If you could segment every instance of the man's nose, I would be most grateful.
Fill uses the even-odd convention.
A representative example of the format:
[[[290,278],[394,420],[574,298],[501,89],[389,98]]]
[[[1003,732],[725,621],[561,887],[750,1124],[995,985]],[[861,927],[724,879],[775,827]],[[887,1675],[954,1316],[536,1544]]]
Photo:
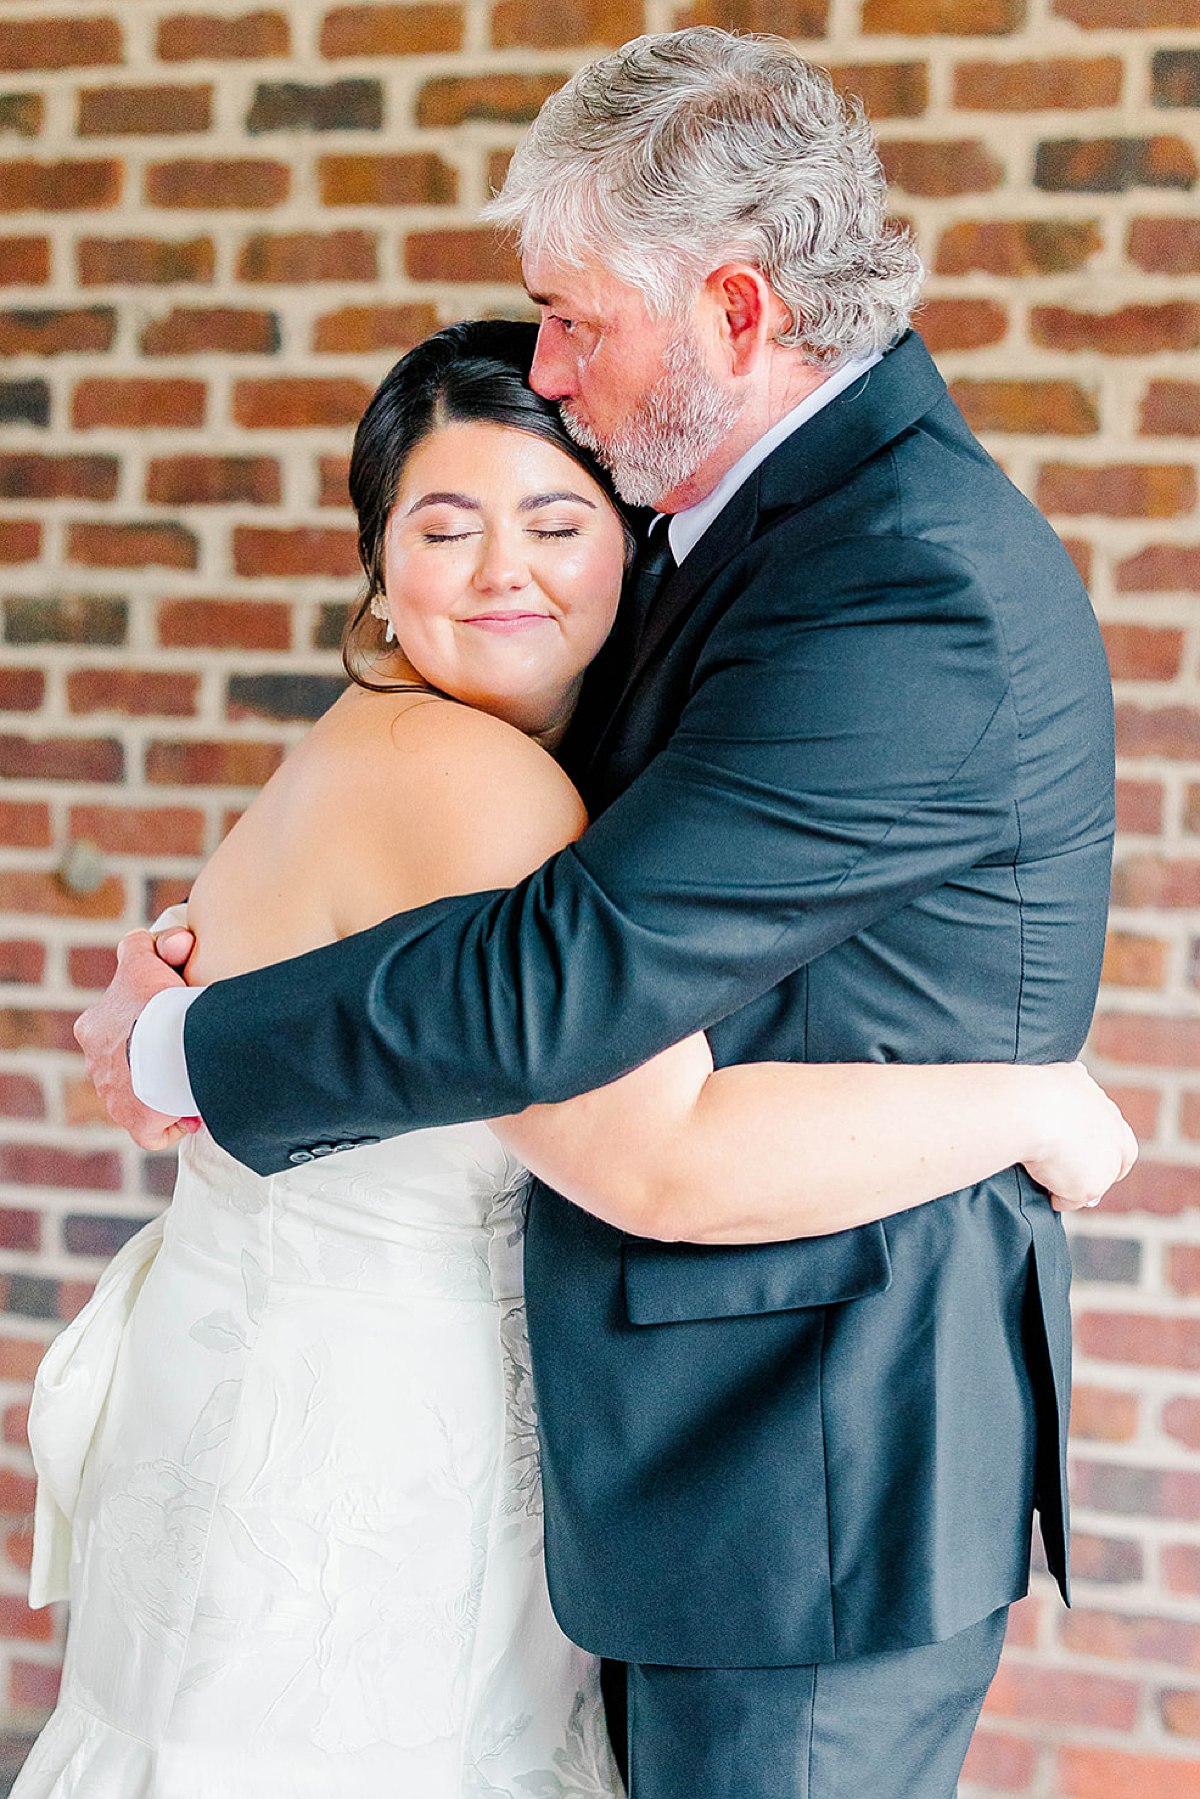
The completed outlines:
[[[529,382],[534,391],[548,400],[557,402],[573,397],[575,390],[573,361],[555,341],[557,335],[548,321],[540,327],[529,377]]]

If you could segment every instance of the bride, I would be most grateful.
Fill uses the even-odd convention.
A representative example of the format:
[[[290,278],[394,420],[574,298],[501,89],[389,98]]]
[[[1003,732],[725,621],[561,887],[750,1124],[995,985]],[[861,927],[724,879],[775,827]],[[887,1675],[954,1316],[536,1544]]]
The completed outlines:
[[[290,1170],[263,1179],[231,1160],[203,1130],[184,1136],[173,1206],[127,1245],[42,1365],[30,1426],[40,1485],[31,1602],[71,1597],[71,1624],[61,1699],[13,1791],[21,1799],[611,1799],[622,1791],[605,1734],[596,1665],[554,1623],[543,1572],[535,1417],[522,1305],[521,1231],[528,1167],[622,1230],[671,1238],[685,1197],[693,1236],[730,1244],[836,1231],[921,1204],[1022,1161],[1062,1208],[1085,1203],[1126,1171],[1136,1150],[1123,1119],[1079,1067],[760,1066],[717,1071],[700,1036],[599,1092],[505,1120],[420,1131],[389,1142],[334,1140],[293,1156]],[[606,477],[526,384],[534,328],[482,322],[443,330],[400,361],[375,394],[356,436],[350,479],[370,591],[347,637],[351,685],[271,780],[199,876],[188,909],[190,983],[216,980],[304,953],[440,896],[514,884],[585,828],[580,798],[554,759],[587,666],[609,634],[633,540]]]

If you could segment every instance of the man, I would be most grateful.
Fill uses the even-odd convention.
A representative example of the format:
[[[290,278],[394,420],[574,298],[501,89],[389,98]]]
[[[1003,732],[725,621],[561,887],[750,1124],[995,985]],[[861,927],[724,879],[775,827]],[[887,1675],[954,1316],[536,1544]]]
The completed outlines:
[[[905,330],[920,275],[914,251],[884,220],[884,184],[868,130],[785,45],[700,29],[641,39],[584,70],[548,102],[516,159],[493,215],[520,226],[526,279],[543,317],[532,382],[608,462],[626,496],[662,511],[615,635],[586,686],[567,754],[594,820],[584,837],[514,892],[447,900],[300,960],[193,994],[167,992],[133,1035],[133,1059],[169,1074],[169,1055],[145,1045],[186,1004],[186,1077],[149,1112],[126,1089],[123,1037],[149,994],[173,982],[141,937],[130,941],[113,991],[79,1029],[115,1115],[150,1144],[195,1106],[224,1147],[263,1173],[359,1138],[516,1110],[597,1087],[695,1028],[707,1028],[717,1061],[1063,1059],[1081,1047],[1099,979],[1112,833],[1112,723],[1105,665],[1087,599],[1060,544],[973,440],[918,339]],[[734,1251],[629,1240],[540,1188],[530,1210],[526,1281],[541,1416],[550,1590],[568,1635],[625,1667],[632,1799],[942,1799],[951,1792],[1000,1649],[1008,1604],[1026,1590],[1034,1503],[1052,1570],[1066,1586],[1064,1443],[1069,1385],[1068,1260],[1058,1218],[1016,1169],[971,1191],[841,1236]]]

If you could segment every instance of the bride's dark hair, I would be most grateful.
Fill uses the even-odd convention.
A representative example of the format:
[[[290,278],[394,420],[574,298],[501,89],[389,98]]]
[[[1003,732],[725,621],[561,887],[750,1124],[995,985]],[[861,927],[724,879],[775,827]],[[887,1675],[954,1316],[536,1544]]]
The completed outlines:
[[[374,682],[367,673],[383,646],[384,625],[370,611],[371,596],[383,590],[386,532],[406,460],[430,433],[452,422],[488,422],[525,432],[547,441],[577,462],[601,487],[620,516],[625,533],[628,563],[635,543],[627,515],[606,470],[567,434],[557,406],[535,393],[527,384],[537,335],[536,325],[503,320],[480,320],[452,324],[423,341],[391,367],[370,401],[355,433],[349,472],[349,491],[358,519],[358,550],[368,586],[343,635],[342,660],[350,679],[374,692],[403,691],[403,684]]]

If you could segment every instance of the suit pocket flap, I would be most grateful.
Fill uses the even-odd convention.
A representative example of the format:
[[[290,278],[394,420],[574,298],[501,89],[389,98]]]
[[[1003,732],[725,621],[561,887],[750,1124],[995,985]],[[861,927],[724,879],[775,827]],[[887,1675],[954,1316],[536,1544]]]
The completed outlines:
[[[623,1277],[627,1318],[635,1325],[647,1325],[753,1315],[839,1304],[884,1291],[892,1280],[890,1259],[883,1224],[876,1223],[831,1235],[775,1244],[733,1248],[633,1240],[623,1246]]]

